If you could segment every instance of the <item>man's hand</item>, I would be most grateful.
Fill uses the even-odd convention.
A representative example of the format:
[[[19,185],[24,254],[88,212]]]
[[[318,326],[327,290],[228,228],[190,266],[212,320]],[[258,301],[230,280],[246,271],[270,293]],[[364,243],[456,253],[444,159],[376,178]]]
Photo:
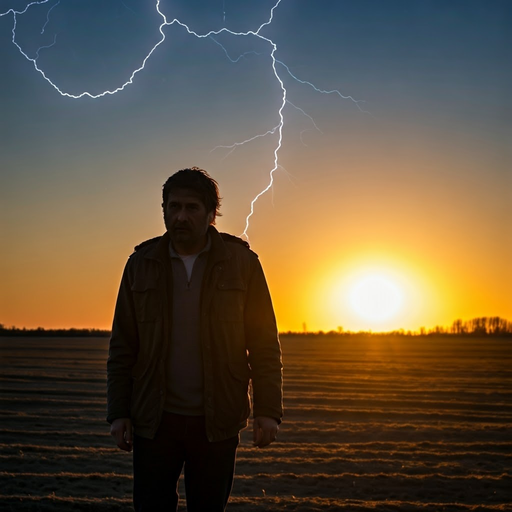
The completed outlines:
[[[132,421],[128,418],[118,418],[112,422],[110,432],[116,443],[118,447],[122,450],[130,452],[132,449],[133,440],[132,437]]]
[[[279,429],[277,421],[273,418],[263,416],[259,416],[254,418],[253,423],[253,442],[254,446],[261,448],[265,447],[269,445],[276,439],[277,433]]]

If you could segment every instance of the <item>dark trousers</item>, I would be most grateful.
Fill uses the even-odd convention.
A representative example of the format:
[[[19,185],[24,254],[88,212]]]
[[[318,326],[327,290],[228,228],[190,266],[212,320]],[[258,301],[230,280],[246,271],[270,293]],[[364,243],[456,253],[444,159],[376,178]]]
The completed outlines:
[[[232,487],[237,446],[239,442],[238,436],[219,442],[211,442],[207,440],[204,417],[179,415],[165,412],[155,438],[151,440],[135,435],[133,450],[134,474],[134,506],[136,512],[176,512],[178,502],[178,480],[184,466],[185,488],[188,512],[221,512],[225,510]]]

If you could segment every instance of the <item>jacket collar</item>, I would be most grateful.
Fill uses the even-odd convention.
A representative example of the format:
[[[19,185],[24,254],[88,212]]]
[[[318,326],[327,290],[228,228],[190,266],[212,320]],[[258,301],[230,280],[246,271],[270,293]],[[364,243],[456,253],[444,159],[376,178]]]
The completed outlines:
[[[212,264],[231,258],[231,254],[219,233],[215,227],[211,226],[208,229],[211,241],[210,255]],[[156,260],[162,263],[168,262],[169,254],[169,247],[170,239],[169,235],[166,231],[158,240],[155,244],[151,244],[148,248],[144,256],[146,258]]]

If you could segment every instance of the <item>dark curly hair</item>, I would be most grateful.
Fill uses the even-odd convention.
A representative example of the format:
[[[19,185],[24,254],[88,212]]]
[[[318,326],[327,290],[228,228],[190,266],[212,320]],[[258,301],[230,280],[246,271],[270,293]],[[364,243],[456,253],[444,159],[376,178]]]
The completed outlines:
[[[221,216],[220,210],[221,200],[219,193],[218,183],[204,170],[197,167],[192,167],[180,170],[168,178],[163,187],[162,195],[163,199],[162,207],[165,208],[169,194],[174,189],[186,189],[191,190],[198,194],[208,212],[213,212],[214,215],[212,223],[214,225],[216,216]]]

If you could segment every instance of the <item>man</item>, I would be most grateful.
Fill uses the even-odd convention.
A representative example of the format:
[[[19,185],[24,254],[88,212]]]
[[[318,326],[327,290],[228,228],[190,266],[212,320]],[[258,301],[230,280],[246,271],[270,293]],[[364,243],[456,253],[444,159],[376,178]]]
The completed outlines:
[[[124,271],[115,310],[107,369],[108,377],[108,421],[111,425],[111,433],[120,449],[133,452],[135,511],[176,511],[178,502],[177,483],[183,467],[188,512],[224,511],[232,488],[235,458],[240,430],[246,427],[250,409],[248,391],[251,380],[253,393],[253,443],[261,449],[274,441],[282,415],[282,373],[281,354],[273,308],[263,272],[257,256],[243,240],[217,231],[213,225],[219,212],[220,201],[217,183],[203,170],[195,168],[178,171],[164,183],[162,205],[166,231],[164,235],[140,244],[130,257]]]

